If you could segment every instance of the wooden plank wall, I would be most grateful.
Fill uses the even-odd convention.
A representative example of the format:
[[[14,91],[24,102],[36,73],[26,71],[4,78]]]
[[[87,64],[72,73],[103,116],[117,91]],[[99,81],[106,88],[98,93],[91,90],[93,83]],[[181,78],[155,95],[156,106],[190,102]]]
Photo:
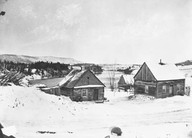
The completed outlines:
[[[152,73],[146,64],[143,64],[143,65],[135,77],[135,80],[148,81],[156,81],[156,80]]]
[[[77,96],[81,96],[83,99],[83,101],[90,101],[94,100],[94,89],[97,89],[98,91],[98,100],[103,100],[104,98],[104,88],[103,87],[99,87],[97,88],[84,88],[74,89],[73,95],[74,97]],[[84,90],[88,92],[87,96],[82,96],[82,94]]]
[[[163,98],[172,96],[176,95],[180,95],[185,93],[185,80],[175,80],[171,81],[162,81],[157,83],[157,98]],[[172,89],[169,87],[172,87],[173,91],[173,93],[170,93],[170,89]],[[166,91],[163,91],[163,86],[167,87],[166,88]]]
[[[137,94],[146,94],[156,97],[156,83],[152,82],[146,82],[140,81],[136,81],[134,87],[134,93]],[[148,86],[148,90],[146,93],[145,88],[147,86]]]
[[[87,71],[78,82],[75,86],[91,85],[104,85],[98,80],[99,79],[95,77],[97,76],[95,76],[89,71]]]

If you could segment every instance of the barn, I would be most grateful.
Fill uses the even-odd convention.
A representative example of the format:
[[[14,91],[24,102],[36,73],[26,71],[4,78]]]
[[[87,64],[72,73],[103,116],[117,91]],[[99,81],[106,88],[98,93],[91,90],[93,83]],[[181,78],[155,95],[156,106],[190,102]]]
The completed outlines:
[[[104,89],[105,85],[94,75],[92,71],[88,70],[80,70],[82,71],[77,70],[73,70],[59,83],[60,93],[62,95],[69,96],[72,100],[79,101],[77,100],[88,101],[92,101],[92,100],[96,101],[100,100],[104,100]]]
[[[125,75],[121,75],[119,80],[118,83],[118,88],[119,90],[122,89],[126,91],[127,91],[127,90],[132,88],[134,84],[134,77],[133,79],[134,75],[124,74]]]
[[[185,85],[185,78],[184,76],[174,64],[154,64],[146,63],[144,62],[137,73],[134,77],[134,93],[137,94],[139,93],[151,95],[157,98],[163,98],[172,96],[177,95],[184,95]]]

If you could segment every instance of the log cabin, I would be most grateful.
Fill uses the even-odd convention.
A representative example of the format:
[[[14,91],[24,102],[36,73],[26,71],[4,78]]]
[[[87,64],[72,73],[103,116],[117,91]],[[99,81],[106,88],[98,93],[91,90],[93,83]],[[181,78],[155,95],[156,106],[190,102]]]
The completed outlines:
[[[89,70],[80,70],[82,71],[77,70],[73,70],[59,83],[60,93],[62,95],[69,96],[72,100],[77,101],[81,100],[82,101],[103,101],[104,99],[104,89],[105,85],[95,76],[93,72],[88,69]]]
[[[41,80],[36,80],[29,83],[34,85],[38,85],[40,86],[36,86],[46,93],[60,96],[61,95],[67,96],[71,98],[72,100],[77,101],[95,101],[100,102],[104,100],[104,89],[105,85],[98,79],[92,71],[83,69],[81,70],[77,69],[73,69],[69,74],[62,78],[56,78]],[[40,85],[38,84],[42,84],[44,85]]]
[[[172,96],[177,95],[184,95],[185,85],[185,78],[184,76],[174,64],[154,64],[146,63],[144,62],[137,73],[134,77],[134,94],[138,94],[139,93],[151,95],[157,98],[163,98]]]

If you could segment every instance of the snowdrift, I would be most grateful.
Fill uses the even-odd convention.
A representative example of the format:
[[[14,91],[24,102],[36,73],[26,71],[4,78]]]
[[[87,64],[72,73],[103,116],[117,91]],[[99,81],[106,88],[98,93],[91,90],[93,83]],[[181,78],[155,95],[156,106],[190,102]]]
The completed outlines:
[[[45,93],[34,87],[6,86],[8,87],[0,87],[0,121],[4,127],[15,126],[17,131],[16,136],[18,138],[62,138],[60,137],[75,138],[79,137],[104,138],[105,136],[116,137],[111,135],[110,131],[113,126],[117,126],[121,128],[123,133],[118,137],[135,138],[177,138],[175,137],[184,138],[187,136],[191,130],[192,118],[192,98],[185,96],[178,96],[162,99],[151,99],[147,97],[138,96],[131,99],[127,98],[131,95],[125,92],[112,92],[108,89],[105,90],[105,97],[110,101],[99,104],[92,102],[72,102],[68,97],[51,95]]]

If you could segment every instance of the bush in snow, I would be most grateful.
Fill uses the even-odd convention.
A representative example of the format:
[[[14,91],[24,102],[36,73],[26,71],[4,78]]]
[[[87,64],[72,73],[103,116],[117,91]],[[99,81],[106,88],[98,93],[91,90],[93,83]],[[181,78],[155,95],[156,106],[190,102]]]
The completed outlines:
[[[137,95],[132,95],[128,97],[129,100],[133,100],[144,101],[148,101],[156,99],[155,98],[155,97],[145,94],[135,94]]]
[[[122,132],[120,128],[118,127],[113,127],[111,130],[111,134],[116,134],[117,136],[121,136],[122,134]]]

